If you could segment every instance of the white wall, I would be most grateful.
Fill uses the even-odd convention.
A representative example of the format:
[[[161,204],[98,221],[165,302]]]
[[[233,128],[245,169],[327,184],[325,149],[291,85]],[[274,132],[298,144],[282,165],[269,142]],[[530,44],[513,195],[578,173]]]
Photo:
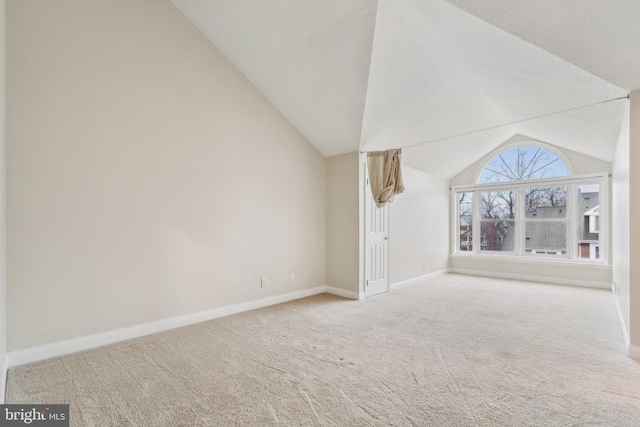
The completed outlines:
[[[630,223],[630,232],[629,236],[630,242],[630,270],[629,293],[629,321],[630,343],[629,354],[640,359],[640,241],[640,221],[636,220],[640,217],[640,197],[636,197],[640,192],[640,170],[637,166],[640,162],[640,90],[631,93],[630,101],[630,129],[629,162],[637,167],[630,167],[629,176],[629,192],[630,198],[629,205],[630,209],[629,213]]]
[[[325,285],[325,160],[279,113],[168,1],[146,0],[8,0],[7,93],[7,347],[11,351],[285,293]],[[260,277],[269,279],[268,287],[260,288]],[[296,275],[295,283],[288,282],[290,272]]]
[[[404,193],[397,195],[390,205],[390,280],[392,284],[400,282],[442,270],[447,268],[450,243],[450,208],[449,181],[403,165],[402,174],[406,189]]]
[[[567,263],[551,263],[538,260],[528,260],[521,257],[514,259],[503,257],[494,261],[485,257],[473,259],[460,255],[450,257],[450,267],[454,272],[502,277],[510,277],[529,280],[607,288],[611,287],[612,279],[612,270],[610,265],[571,265]],[[612,169],[611,163],[597,159],[563,148],[552,146],[567,159],[576,175],[605,172],[610,173]],[[451,186],[474,184],[475,175],[479,168],[483,166],[487,158],[479,159],[479,160],[462,172],[451,179]],[[507,144],[522,141],[532,141],[532,139],[517,135],[504,143]],[[611,220],[608,228],[611,235]],[[611,219],[611,207],[609,213]]]
[[[326,158],[326,285],[331,286],[359,294],[359,187],[359,152],[355,152]]]
[[[629,252],[630,248],[629,229],[630,225],[629,218],[630,195],[629,190],[629,110],[627,106],[617,143],[615,156],[612,171],[612,271],[614,284],[618,286],[614,288],[623,320],[627,340],[629,336],[630,283],[629,278],[630,265]]]
[[[6,207],[5,198],[5,159],[6,143],[5,138],[6,134],[5,129],[6,96],[5,95],[6,73],[6,1],[0,0],[0,375],[3,376],[0,380],[0,403],[4,403],[4,397],[6,350],[6,249],[5,238],[6,234],[5,221],[6,223],[5,212]]]
[[[611,268],[606,266],[585,264],[575,265],[566,265],[569,263],[558,263],[536,260],[522,259],[522,257],[502,257],[491,260],[486,257],[466,257],[462,256],[450,256],[450,267],[452,272],[459,273],[501,278],[509,278],[541,282],[609,289],[611,282]]]

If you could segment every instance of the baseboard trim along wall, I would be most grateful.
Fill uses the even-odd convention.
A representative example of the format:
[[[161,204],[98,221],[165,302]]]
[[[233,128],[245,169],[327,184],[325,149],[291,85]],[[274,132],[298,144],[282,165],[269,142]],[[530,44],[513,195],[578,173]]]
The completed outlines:
[[[516,280],[554,284],[575,286],[602,289],[610,289],[610,283],[604,282],[589,281],[569,279],[564,279],[542,276],[536,276],[520,274],[503,273],[469,269],[454,268],[450,269],[451,273],[467,275]]]
[[[184,326],[269,306],[326,292],[350,299],[359,299],[358,293],[327,286],[321,286],[308,289],[276,296],[264,298],[214,309],[175,317],[91,335],[7,353],[5,365],[5,373],[2,386],[6,380],[6,370],[11,367],[47,359],[90,349],[122,341]]]
[[[627,349],[627,356],[632,357],[630,354],[631,350],[630,338],[627,332],[626,325],[624,319],[619,302],[618,296],[616,294],[614,285],[612,283],[611,289],[613,297],[614,303],[622,330],[625,345],[625,349]]]
[[[3,403],[7,370],[12,367],[86,350],[184,326],[286,302],[323,293],[328,293],[354,300],[363,300],[365,294],[330,286],[319,286],[313,288],[285,294],[189,314],[77,338],[11,352],[7,353],[0,383],[0,398]],[[597,282],[587,282],[510,274],[495,273],[463,269],[444,269],[425,275],[391,284],[389,289],[394,290],[416,284],[449,273],[532,281],[593,287],[607,289],[608,285]],[[617,298],[615,303],[622,324],[629,357],[640,359],[640,347],[630,345],[618,303]]]
[[[634,359],[640,359],[640,346],[630,345],[627,348],[627,356]]]
[[[390,284],[390,289],[393,290],[399,289],[408,286],[420,283],[426,280],[434,278],[451,272],[449,269],[444,269],[424,275],[410,279]]]
[[[326,291],[324,292],[331,294],[342,297],[356,300],[360,300],[364,298],[364,293],[360,293],[330,286],[326,286]]]

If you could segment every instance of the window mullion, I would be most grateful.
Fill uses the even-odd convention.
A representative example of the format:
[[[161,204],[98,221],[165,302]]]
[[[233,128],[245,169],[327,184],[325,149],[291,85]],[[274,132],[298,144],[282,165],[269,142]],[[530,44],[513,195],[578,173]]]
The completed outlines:
[[[600,256],[599,260],[605,263],[609,263],[610,259],[611,237],[609,225],[609,203],[610,199],[609,188],[609,180],[607,175],[604,175],[600,182],[600,187],[599,232],[599,238]]]
[[[480,231],[480,210],[481,206],[480,201],[480,191],[475,191],[473,199],[473,221],[472,230],[473,252],[475,255],[480,253],[481,238]]]
[[[573,260],[578,258],[577,249],[577,223],[578,219],[577,214],[577,199],[576,195],[577,191],[577,185],[573,184],[571,185],[567,185],[567,203],[568,207],[567,218],[567,250],[569,259]]]
[[[524,194],[525,190],[523,187],[519,187],[516,192],[516,212],[515,225],[517,237],[517,241],[515,247],[517,256],[522,256],[525,247],[524,240],[526,236],[524,222]]]

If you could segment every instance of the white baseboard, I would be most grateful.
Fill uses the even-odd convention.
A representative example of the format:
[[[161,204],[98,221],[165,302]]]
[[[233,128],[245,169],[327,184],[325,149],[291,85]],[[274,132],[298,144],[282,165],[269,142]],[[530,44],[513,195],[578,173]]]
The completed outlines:
[[[640,346],[630,345],[629,345],[627,349],[627,356],[634,359],[640,359]]]
[[[630,358],[630,348],[631,348],[629,336],[627,332],[626,325],[621,309],[619,302],[618,296],[616,295],[614,286],[612,283],[611,289],[616,310],[621,328],[622,330],[625,347],[627,354]]]
[[[391,290],[394,290],[419,283],[424,281],[430,279],[449,273],[451,271],[448,269],[441,270],[424,275],[410,279],[394,283],[390,285]]]
[[[610,283],[569,279],[562,279],[544,276],[536,276],[512,273],[505,273],[489,271],[455,268],[450,269],[451,273],[467,275],[487,277],[534,282],[585,287],[601,289],[610,289]]]
[[[9,352],[6,357],[5,370],[12,367],[94,348],[118,342],[188,325],[269,306],[326,292],[327,286],[320,286],[314,288],[232,305],[195,313],[179,316],[105,332],[16,351]]]
[[[330,286],[326,286],[326,293],[327,293],[350,299],[358,300],[362,299],[360,293]]]

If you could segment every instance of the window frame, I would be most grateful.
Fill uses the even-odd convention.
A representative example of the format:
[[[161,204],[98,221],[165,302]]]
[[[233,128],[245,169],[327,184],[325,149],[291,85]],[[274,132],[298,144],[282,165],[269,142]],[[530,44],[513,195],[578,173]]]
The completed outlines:
[[[609,219],[608,215],[609,193],[608,172],[592,174],[574,175],[554,178],[525,180],[482,184],[460,185],[451,187],[451,209],[453,220],[451,254],[457,256],[475,258],[487,257],[493,259],[512,259],[595,264],[609,264]],[[525,247],[525,191],[529,188],[545,188],[548,187],[567,187],[567,231],[567,255],[539,254],[525,254]],[[514,251],[510,252],[492,251],[480,251],[480,220],[480,193],[490,191],[512,191],[516,191],[516,213],[514,222],[515,234]],[[599,252],[600,258],[596,259],[579,258],[577,228],[577,189],[579,185],[599,184],[600,188],[599,215],[600,219],[599,246]],[[472,241],[479,243],[473,245],[473,251],[462,251],[458,248],[460,227],[457,194],[462,192],[468,192],[473,193]],[[567,169],[571,172],[570,165],[566,164]],[[559,219],[548,219],[555,222]],[[495,156],[491,154],[490,159]]]

